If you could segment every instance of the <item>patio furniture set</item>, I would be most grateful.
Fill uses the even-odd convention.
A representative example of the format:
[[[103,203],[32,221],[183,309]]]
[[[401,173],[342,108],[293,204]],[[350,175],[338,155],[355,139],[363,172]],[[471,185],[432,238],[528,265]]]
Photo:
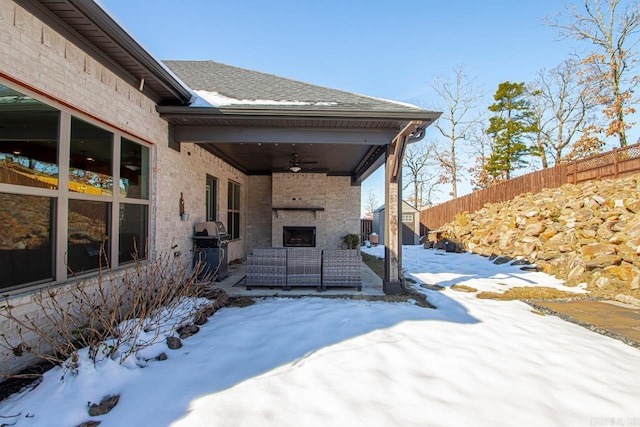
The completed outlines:
[[[248,291],[255,287],[280,287],[284,290],[289,290],[293,287],[307,287],[316,286],[319,292],[325,290],[329,287],[356,287],[358,291],[362,291],[362,259],[358,249],[327,249],[292,247],[286,248],[257,248],[247,255],[247,266],[246,287]]]

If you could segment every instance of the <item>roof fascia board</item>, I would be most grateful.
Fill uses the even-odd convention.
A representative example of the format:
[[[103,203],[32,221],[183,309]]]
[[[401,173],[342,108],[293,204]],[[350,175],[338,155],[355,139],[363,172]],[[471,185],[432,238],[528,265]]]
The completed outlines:
[[[397,132],[393,130],[385,129],[378,130],[374,129],[298,128],[279,128],[232,126],[173,126],[172,137],[174,141],[200,143],[313,143],[336,144],[379,145],[389,144]]]
[[[119,65],[89,42],[81,35],[71,27],[65,24],[64,21],[50,11],[38,1],[32,0],[13,0],[19,5],[31,13],[75,45],[109,68],[131,85],[136,85],[136,77]],[[146,94],[155,101],[159,100],[158,95],[154,94]]]
[[[77,0],[67,0],[96,24],[101,29],[115,42],[134,58],[139,64],[145,68],[159,80],[162,85],[184,104],[190,104],[196,97],[187,86],[182,82],[159,61],[157,60],[140,44],[112,17],[100,6],[95,1]]]
[[[121,48],[134,57],[137,62],[157,78],[159,82],[171,92],[183,104],[189,104],[195,97],[187,87],[147,52],[112,18],[102,8],[92,1],[65,0],[82,13]],[[111,70],[133,87],[138,87],[140,83],[140,76],[135,76],[87,40],[73,28],[36,0],[13,0],[19,5],[25,9]],[[162,100],[161,96],[145,87],[142,91],[157,104]],[[117,32],[121,36],[116,36]]]

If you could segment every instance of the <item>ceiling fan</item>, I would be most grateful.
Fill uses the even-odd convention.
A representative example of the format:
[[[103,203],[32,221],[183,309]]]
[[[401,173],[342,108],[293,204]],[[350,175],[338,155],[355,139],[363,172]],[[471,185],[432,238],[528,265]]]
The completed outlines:
[[[130,170],[135,172],[141,169],[141,158],[138,153],[134,150],[131,155],[132,156],[127,157],[123,157],[122,161],[122,165],[126,168]]]
[[[293,153],[293,154],[289,162],[289,171],[293,172],[294,173],[300,172],[302,169],[302,165],[315,164],[319,163],[316,161],[301,161],[298,156],[297,153]]]

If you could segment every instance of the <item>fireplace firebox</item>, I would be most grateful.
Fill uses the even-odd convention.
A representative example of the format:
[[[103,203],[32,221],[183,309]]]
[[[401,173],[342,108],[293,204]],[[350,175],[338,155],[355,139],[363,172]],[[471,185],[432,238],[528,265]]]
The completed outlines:
[[[316,247],[316,227],[309,227],[297,226],[295,227],[283,227],[283,246],[288,247]]]

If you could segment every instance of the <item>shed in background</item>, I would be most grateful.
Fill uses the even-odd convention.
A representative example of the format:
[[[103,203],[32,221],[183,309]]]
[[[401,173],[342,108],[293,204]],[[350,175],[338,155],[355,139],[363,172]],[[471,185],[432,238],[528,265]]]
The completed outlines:
[[[420,214],[417,208],[404,201],[403,200],[402,205],[401,220],[402,218],[402,245],[416,245],[420,243]],[[385,238],[384,221],[384,212],[385,206],[383,205],[373,212],[373,216],[372,231],[379,235],[379,244],[386,244]]]

